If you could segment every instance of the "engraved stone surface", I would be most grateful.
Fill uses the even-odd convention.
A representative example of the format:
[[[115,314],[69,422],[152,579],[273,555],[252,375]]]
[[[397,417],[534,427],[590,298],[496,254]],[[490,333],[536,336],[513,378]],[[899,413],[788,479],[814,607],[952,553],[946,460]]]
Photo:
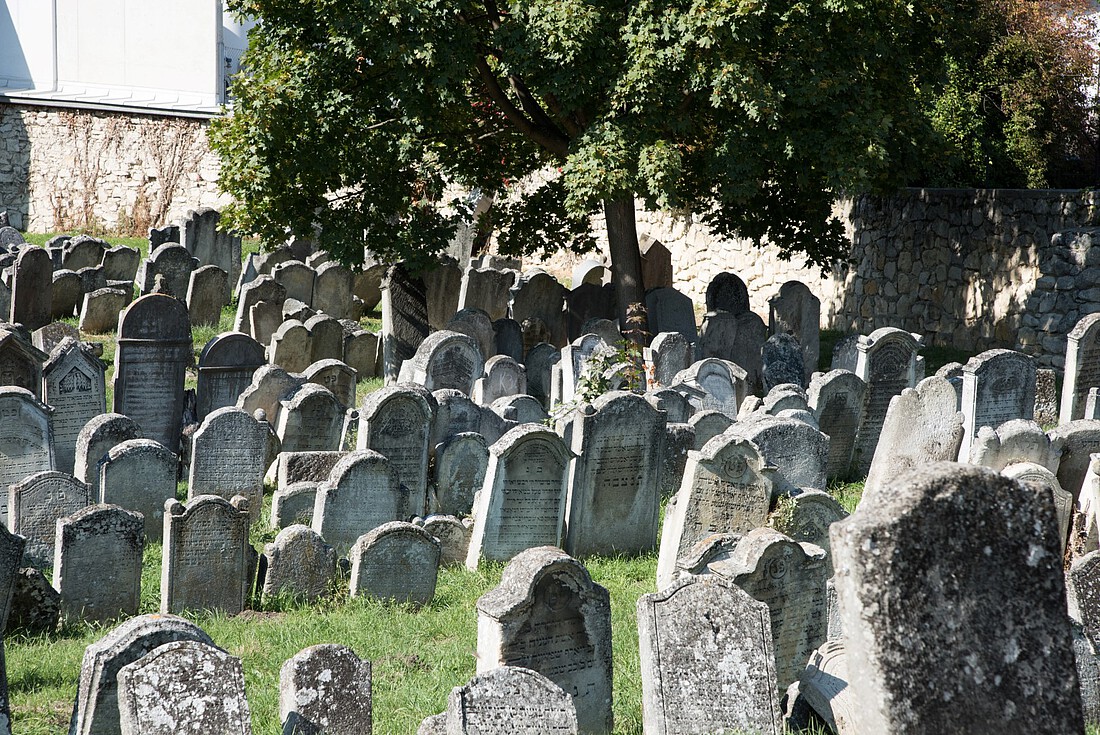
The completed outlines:
[[[1090,388],[1100,387],[1100,313],[1084,315],[1067,336],[1065,369],[1058,422],[1064,424],[1070,421],[1083,418],[1086,400]]]
[[[801,347],[804,369],[802,384],[808,385],[813,374],[818,368],[820,345],[820,318],[821,302],[804,283],[797,281],[787,281],[780,288],[779,292],[769,299],[769,327],[772,334],[788,333],[796,338]]]
[[[980,428],[986,426],[995,428],[1008,421],[1018,419],[1031,420],[1034,414],[1036,375],[1036,361],[1033,357],[1010,350],[989,350],[970,359],[963,368],[961,407],[964,419],[964,435],[959,457],[963,460],[969,457],[971,447]]]
[[[372,720],[372,693],[371,662],[359,658],[349,647],[333,644],[321,644],[305,648],[283,664],[280,671],[279,696],[280,719],[285,725],[293,716],[297,723],[295,732],[334,735],[357,735],[371,732]]]
[[[865,337],[861,336],[856,344],[856,366],[853,372],[865,382],[866,389],[853,460],[859,474],[865,473],[869,470],[891,399],[907,388],[914,388],[918,380],[916,373],[916,353],[920,346],[919,336],[911,334],[899,329],[884,327]]]
[[[312,602],[330,593],[336,570],[336,551],[306,525],[294,524],[282,529],[273,542],[266,545],[260,563],[262,583],[259,585],[265,598],[282,595],[290,598]]]
[[[32,474],[53,470],[55,465],[52,447],[51,409],[40,402],[27,390],[12,386],[0,387],[0,510],[4,519],[8,519],[10,510],[8,496],[5,489]]]
[[[558,347],[564,346],[567,341],[564,314],[566,290],[551,274],[537,271],[532,273],[525,274],[511,290],[511,317],[520,324],[529,319],[540,319],[549,332],[549,342]]]
[[[281,400],[276,426],[276,431],[283,451],[297,452],[306,451],[333,451],[341,449],[343,441],[344,411],[337,398],[326,388],[315,383],[304,383],[287,398]]]
[[[37,247],[23,247],[19,252],[14,267],[11,302],[9,317],[9,322],[20,324],[31,331],[46,325],[51,321],[51,314],[53,279],[53,267],[50,255],[46,249]]]
[[[852,470],[853,455],[864,399],[866,383],[852,372],[845,370],[833,370],[822,375],[815,375],[811,380],[808,391],[808,402],[821,432],[830,437],[829,452],[826,464],[827,479],[843,479],[848,477]]]
[[[424,530],[434,537],[439,540],[441,546],[439,566],[448,566],[458,564],[464,564],[468,551],[472,530],[472,519],[467,519],[463,521],[452,515],[432,515],[424,520]]]
[[[484,373],[484,360],[477,342],[470,336],[452,331],[443,330],[434,332],[421,342],[414,356],[403,364],[401,372],[401,381],[420,384],[430,391],[447,388],[457,390],[467,395],[471,394],[475,381]]]
[[[89,487],[68,474],[55,471],[49,471],[32,474],[9,486],[7,526],[12,532],[25,537],[24,564],[47,570],[53,565],[57,521],[76,512],[92,503]]]
[[[56,469],[69,473],[74,473],[77,440],[82,429],[90,420],[106,411],[105,390],[105,365],[81,346],[79,342],[68,338],[56,347],[43,367],[44,401],[54,409],[52,415],[53,441]]]
[[[81,429],[77,437],[73,475],[91,486],[93,498],[99,499],[99,462],[112,448],[123,441],[139,438],[140,432],[135,422],[128,417],[115,413],[107,413],[92,418]]]
[[[399,481],[407,487],[409,492],[409,507],[411,514],[422,515],[426,508],[429,437],[436,400],[425,389],[414,385],[387,386],[368,395],[360,409],[357,449],[370,449],[386,456],[397,473]]]
[[[460,516],[471,515],[475,496],[483,487],[489,464],[489,450],[487,442],[481,434],[473,432],[463,432],[450,437],[437,447],[435,465],[436,480],[435,491],[435,508],[438,513]]]
[[[121,442],[111,447],[98,464],[99,502],[117,505],[143,515],[146,537],[152,541],[161,541],[163,532],[163,521],[165,501],[176,498],[177,456],[159,443],[146,439],[135,439]]]
[[[192,457],[188,479],[188,499],[201,495],[216,495],[229,500],[238,494],[246,497],[254,520],[258,519],[263,499],[263,479],[266,468],[266,447],[269,434],[266,426],[239,408],[228,406],[208,414],[192,438]]]
[[[464,686],[454,688],[448,699],[448,710],[444,713],[445,735],[575,735],[578,731],[576,711],[571,697],[550,679],[532,670],[515,666],[504,666],[478,674]]]
[[[826,484],[826,463],[828,454],[829,438],[810,424],[795,419],[763,414],[752,417],[751,421],[734,423],[727,432],[748,439],[758,446],[768,464],[776,466],[785,480],[798,487],[824,488]]]
[[[0,386],[13,386],[23,388],[39,399],[42,395],[42,384],[43,364],[49,356],[35,347],[16,331],[0,325]]]
[[[105,622],[124,616],[135,616],[139,610],[142,566],[145,537],[141,515],[115,506],[99,504],[86,507],[69,516],[57,520],[53,577],[53,582],[61,597],[61,614],[65,621]]]
[[[257,369],[265,364],[264,346],[247,335],[235,332],[226,332],[216,336],[205,345],[199,357],[196,393],[197,407],[197,418],[200,422],[206,415],[219,408],[236,405],[239,397],[248,388]],[[273,410],[266,415],[273,421],[275,417]]]
[[[377,452],[366,450],[357,450],[346,455],[335,465],[327,481],[318,487],[310,526],[343,556],[362,535],[387,522],[405,519],[413,515],[408,508],[408,493],[400,484],[393,463]]]
[[[661,332],[656,335],[650,345],[645,351],[647,365],[651,366],[653,380],[657,385],[664,386],[670,385],[677,374],[689,367],[693,361],[693,349],[687,338],[678,332]],[[653,326],[651,321],[651,331]]]
[[[351,565],[350,596],[363,596],[421,606],[429,603],[434,597],[440,561],[440,542],[421,527],[407,522],[393,521],[378,526],[359,538],[348,553]]]
[[[387,384],[396,381],[403,362],[413,357],[419,345],[430,332],[427,309],[426,288],[422,279],[411,276],[402,265],[393,265],[386,273],[382,287],[382,335],[383,369]]]

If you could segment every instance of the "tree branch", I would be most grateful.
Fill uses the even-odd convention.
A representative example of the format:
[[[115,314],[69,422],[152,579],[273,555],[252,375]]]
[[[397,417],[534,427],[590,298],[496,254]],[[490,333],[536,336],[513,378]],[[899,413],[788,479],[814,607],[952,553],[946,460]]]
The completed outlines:
[[[476,62],[476,67],[480,77],[485,84],[490,97],[500,108],[507,119],[523,134],[551,153],[564,158],[568,153],[569,140],[554,127],[547,128],[532,121],[509,99],[484,57],[479,57]]]
[[[519,99],[523,109],[535,124],[542,128],[567,141],[568,137],[559,129],[557,125],[546,113],[540,104],[530,92],[522,80],[518,76],[509,74],[508,79],[511,87]]]

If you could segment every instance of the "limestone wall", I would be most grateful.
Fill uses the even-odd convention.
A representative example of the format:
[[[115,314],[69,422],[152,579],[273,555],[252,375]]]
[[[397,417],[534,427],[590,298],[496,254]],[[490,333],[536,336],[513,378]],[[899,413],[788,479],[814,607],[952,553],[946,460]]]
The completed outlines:
[[[202,206],[222,206],[229,201],[217,193],[218,159],[206,146],[207,120],[0,103],[0,211],[7,210],[13,226],[32,231],[115,229],[143,234],[148,227],[179,219],[187,210]]]

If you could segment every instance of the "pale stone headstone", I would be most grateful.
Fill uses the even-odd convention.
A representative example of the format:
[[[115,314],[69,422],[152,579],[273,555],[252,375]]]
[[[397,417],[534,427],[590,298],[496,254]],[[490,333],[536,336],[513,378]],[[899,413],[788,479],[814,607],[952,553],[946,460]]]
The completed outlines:
[[[657,594],[646,594],[638,600],[637,609],[642,688],[642,712],[645,732],[662,733],[741,732],[780,734],[784,732],[778,698],[771,625],[767,606],[724,580],[712,576],[680,583]]]
[[[515,556],[504,569],[499,586],[481,596],[477,602],[478,617],[477,670],[479,674],[503,666],[518,666],[540,672],[572,696],[580,732],[588,734],[610,733],[613,727],[612,704],[611,611],[608,591],[593,581],[585,567],[558,548],[544,546],[526,550]]]
[[[578,731],[576,710],[572,697],[550,679],[532,670],[515,666],[502,666],[477,675],[466,684],[453,689],[448,699],[448,709],[442,716],[444,735],[576,735]]]
[[[184,619],[173,615],[153,614],[131,618],[85,649],[81,666],[77,695],[69,730],[71,735],[119,735],[120,731],[117,675],[121,668],[140,659],[159,647],[172,641],[193,640],[213,645],[211,639],[201,628]]]
[[[194,641],[178,641],[161,646],[136,661],[121,668],[118,674],[118,704],[121,735],[173,735],[184,732],[223,733],[227,735],[251,735],[250,712],[245,695],[243,670],[239,659],[211,645]]]
[[[305,321],[304,325],[309,333],[310,345],[310,362],[314,363],[326,359],[333,359],[340,360],[343,356],[343,348],[344,332],[343,325],[336,319],[326,314],[316,314]]]
[[[155,440],[173,450],[179,446],[183,408],[185,371],[192,358],[191,332],[186,308],[181,302],[162,294],[151,294],[134,301],[119,318],[118,344],[115,359],[114,392],[114,410],[130,417],[138,424],[144,437]]]
[[[435,401],[431,394],[421,387],[412,384],[386,387],[367,395],[360,412],[356,449],[371,449],[387,457],[397,474],[399,481],[409,489],[409,511],[416,516],[422,514],[426,506],[429,437]]]
[[[806,704],[833,730],[844,735],[857,732],[853,729],[860,703],[854,700],[848,682],[847,652],[842,640],[830,640],[813,653],[799,681],[799,691]]]
[[[647,368],[652,373],[652,382],[659,386],[669,386],[677,374],[689,367],[693,361],[693,349],[686,337],[678,332],[661,332],[656,335],[650,345],[644,351]]]
[[[10,510],[6,489],[12,484],[19,482],[30,475],[53,470],[55,466],[52,444],[51,409],[37,400],[31,393],[21,388],[6,386],[0,389],[0,444],[0,518],[8,519]]]
[[[988,467],[1000,471],[1013,464],[1027,462],[1038,464],[1053,472],[1057,472],[1061,462],[1063,442],[1059,436],[1045,434],[1039,424],[1033,421],[1018,419],[1006,422],[995,428],[984,427],[978,431],[969,456],[969,463]]]
[[[802,349],[796,338],[786,333],[781,333],[770,336],[762,347],[763,379],[764,388],[768,390],[783,384],[794,384],[800,386],[805,384]]]
[[[522,325],[528,319],[539,319],[549,332],[548,342],[558,347],[564,346],[567,340],[564,315],[564,307],[567,290],[552,276],[544,272],[538,271],[533,273],[525,274],[511,290],[511,315],[514,320]]]
[[[140,431],[136,423],[128,417],[115,413],[107,413],[91,418],[80,431],[76,442],[74,468],[73,474],[77,479],[90,485],[93,498],[100,499],[99,484],[99,463],[112,448],[124,441],[140,438]]]
[[[724,413],[713,410],[704,410],[693,414],[687,422],[694,432],[694,440],[693,449],[698,450],[715,437],[725,432],[734,424],[734,420]]]
[[[43,248],[29,246],[21,248],[14,266],[10,312],[8,322],[20,324],[32,331],[52,322],[51,315],[53,280],[53,265],[49,253]]]
[[[235,332],[225,332],[214,337],[204,346],[198,361],[198,375],[196,391],[197,418],[200,422],[208,414],[219,408],[236,405],[239,397],[249,386],[256,370],[265,364],[264,346],[247,335]],[[268,413],[269,418],[274,419],[274,414]]]
[[[832,544],[841,617],[847,639],[848,671],[853,700],[859,703],[855,725],[857,732],[1017,732],[1024,725],[1029,733],[1080,733],[1084,730],[1059,547],[1054,531],[1054,510],[1048,493],[986,469],[950,463],[940,463],[912,470],[893,484],[890,492],[867,497],[857,513],[832,527]]]
[[[571,283],[574,288],[578,287],[583,284],[600,285],[608,278],[609,272],[606,266],[596,260],[586,259],[574,265],[571,275]]]
[[[581,379],[587,374],[587,365],[597,351],[606,350],[608,345],[602,338],[595,334],[585,334],[562,349],[560,365],[562,369],[560,403],[568,403],[575,400]]]
[[[510,292],[517,274],[513,271],[490,268],[467,268],[463,274],[459,299],[459,309],[477,308],[486,312],[491,320],[499,319],[507,316]]]
[[[34,395],[37,399],[42,399],[42,386],[43,364],[48,358],[48,354],[36,348],[17,331],[3,324],[0,328],[0,386],[13,386],[25,389]]]
[[[90,420],[106,412],[105,365],[79,343],[67,337],[53,352],[43,367],[44,402],[54,409],[52,415],[53,441],[56,469],[68,473],[74,473],[77,440],[82,429]]]
[[[715,358],[705,358],[694,363],[685,370],[674,376],[670,387],[684,393],[696,410],[719,410],[734,418],[737,414],[739,406],[749,393],[746,371],[737,364]]]
[[[474,509],[475,524],[466,563],[468,568],[476,569],[480,559],[507,561],[525,549],[548,545],[560,546],[566,509],[568,472],[572,455],[560,436],[544,427],[536,425],[522,425],[511,430],[490,447],[489,467]]]
[[[421,606],[429,603],[434,597],[440,561],[441,546],[439,540],[417,525],[400,521],[392,521],[376,527],[359,538],[348,552],[351,566],[350,593],[351,597],[362,596]]]
[[[461,432],[450,437],[436,448],[435,467],[435,497],[434,508],[437,513],[461,516],[469,515],[472,510],[475,496],[483,487],[489,463],[489,450],[487,440],[478,432]]]
[[[1060,541],[1060,546],[1064,553],[1074,510],[1073,496],[1068,492],[1062,489],[1055,474],[1045,467],[1031,462],[1018,462],[1009,465],[1001,470],[1002,474],[1018,481],[1030,483],[1045,490],[1051,495],[1055,508],[1056,532]]]
[[[865,382],[849,370],[833,370],[822,375],[814,375],[808,391],[808,401],[821,432],[830,437],[829,450],[826,468],[827,479],[845,479],[851,472],[853,455],[866,388]]]
[[[453,258],[442,256],[434,268],[423,273],[422,277],[425,285],[428,320],[431,330],[442,330],[458,310],[463,270]]]
[[[824,488],[826,484],[826,463],[830,438],[809,424],[795,419],[763,414],[754,416],[752,420],[733,424],[727,432],[750,440],[759,448],[768,464],[776,466],[785,480],[798,487]]]
[[[272,336],[268,348],[268,354],[271,362],[291,373],[302,373],[311,363],[312,346],[309,332],[304,324],[293,319],[282,322]]]
[[[56,523],[58,519],[68,516],[93,503],[88,486],[65,473],[54,471],[34,473],[9,486],[7,494],[8,513],[4,520],[8,529],[26,538],[24,557],[25,565],[44,569],[52,566],[54,554]]]
[[[539,401],[530,395],[522,394],[518,395],[503,396],[497,399],[490,405],[490,410],[507,420],[513,420],[517,423],[546,423],[549,419],[549,414]]]
[[[55,321],[32,332],[31,341],[34,347],[49,355],[66,338],[71,338],[76,341],[80,341],[80,334],[77,328],[65,322]]]
[[[271,509],[271,528],[279,530],[295,524],[312,525],[313,511],[316,499],[319,483],[311,481],[300,481],[282,486],[273,493]]]
[[[317,488],[311,524],[312,529],[336,549],[337,553],[344,556],[360,536],[389,521],[402,520],[415,514],[408,510],[408,493],[399,483],[393,463],[377,452],[366,450],[360,450],[346,454],[332,470],[327,481]]]
[[[210,208],[201,208],[197,210],[188,211],[180,226],[179,241],[203,265],[216,265],[228,273],[230,283],[236,283],[240,277],[242,257],[242,244],[240,236],[219,229],[220,213]]]
[[[471,519],[461,520],[452,515],[432,515],[424,520],[423,529],[440,542],[440,566],[463,565],[467,556],[473,523]]]
[[[344,409],[354,407],[357,376],[353,368],[338,359],[325,359],[313,363],[303,372],[303,376],[307,382],[314,383],[324,386],[335,396]]]
[[[191,255],[186,248],[181,245],[169,243],[159,246],[141,263],[136,278],[136,284],[143,296],[154,292],[157,276],[163,276],[164,293],[181,301],[185,301],[191,274],[199,264],[198,260]]]
[[[186,293],[189,317],[193,325],[217,325],[220,320],[223,307],[229,304],[229,284],[227,272],[211,264],[196,269],[191,273]]]
[[[317,269],[317,273],[314,289],[312,305],[314,309],[329,315],[337,319],[350,318],[357,315],[352,312],[355,306],[352,299],[352,272],[337,262],[332,261],[321,264]]]
[[[115,506],[98,504],[86,507],[69,516],[56,519],[55,555],[53,562],[53,583],[61,598],[61,614],[65,621],[105,622],[124,616],[135,616],[139,610],[143,551],[146,542],[141,515]]]
[[[174,499],[165,503],[160,608],[162,613],[174,613],[184,611],[220,611],[230,615],[237,614],[245,608],[255,566],[255,553],[249,542],[249,516],[246,500],[241,496],[234,498],[233,503],[217,496],[197,496],[185,506]]]
[[[699,336],[692,299],[671,286],[666,286],[647,290],[645,297],[649,329],[651,334],[672,333],[681,335],[686,342],[691,343],[695,342]]]
[[[669,388],[656,388],[644,394],[646,400],[659,410],[665,411],[668,424],[681,423],[686,424],[694,414],[694,410],[690,403],[684,395]]]
[[[165,501],[176,498],[177,456],[158,442],[146,439],[134,439],[120,442],[110,447],[97,464],[98,501],[119,506],[143,514],[146,537],[153,541],[160,541],[163,533],[163,518]]]
[[[365,312],[373,312],[382,300],[382,284],[386,269],[384,264],[373,262],[368,253],[367,261],[364,265],[362,270],[353,274],[353,283],[352,287],[354,297],[362,301]]]
[[[349,334],[345,333],[344,344],[344,362],[357,371],[357,379],[360,381],[378,376],[378,358],[379,342],[378,335],[360,329]]]
[[[795,541],[802,543],[810,543],[823,549],[826,553],[826,575],[831,578],[833,574],[833,567],[831,553],[830,526],[849,515],[835,498],[827,492],[815,489],[799,489],[780,501],[779,507],[769,520],[769,524]]]
[[[304,383],[289,396],[280,400],[276,429],[283,451],[293,452],[310,451],[333,451],[342,448],[344,424],[344,410],[337,398],[326,388],[315,383]]]
[[[512,358],[505,355],[495,355],[486,361],[484,370],[485,374],[483,378],[479,378],[475,383],[471,397],[474,401],[483,405],[490,405],[499,398],[518,395],[526,394],[526,373],[523,365]]]
[[[296,300],[308,306],[312,303],[316,273],[313,268],[298,260],[290,260],[279,264],[272,269],[271,274],[275,281],[286,289],[286,298]]]
[[[295,732],[334,735],[355,735],[372,732],[372,691],[371,662],[359,658],[349,647],[333,644],[320,644],[303,649],[282,665],[279,680],[279,701],[280,721],[286,725],[292,718],[297,722]]]
[[[773,493],[773,470],[767,467],[759,450],[752,442],[730,435],[721,435],[710,440],[700,451],[689,451],[682,481],[674,502],[666,511],[661,540],[657,572],[658,588],[662,589],[675,582],[677,562],[688,554],[697,544],[713,534],[744,534],[766,523]]]
[[[305,525],[293,524],[282,529],[272,543],[266,544],[260,562],[260,581],[258,585],[264,598],[283,596],[298,600],[312,602],[330,593],[336,570],[336,551],[315,532]]]
[[[421,342],[414,356],[402,365],[400,381],[419,384],[430,391],[442,389],[453,389],[470,396],[476,380],[484,373],[485,362],[476,340],[466,334],[445,330],[434,332]]]
[[[984,426],[996,427],[1007,421],[1017,419],[1032,420],[1035,400],[1036,364],[1035,358],[1013,350],[988,350],[969,360],[963,369],[963,385],[961,403],[964,421],[964,435],[958,458],[962,461],[969,457],[971,447],[979,429]]]
[[[50,312],[53,319],[60,319],[72,317],[83,302],[84,292],[80,276],[72,270],[58,270],[53,273],[52,299]]]
[[[1083,316],[1067,335],[1066,358],[1058,422],[1062,424],[1078,419],[1085,418],[1084,411],[1089,388],[1100,387],[1100,312]]]
[[[262,344],[269,345],[273,336],[283,322],[282,311],[282,302],[259,300],[249,310],[250,336]]]
[[[254,280],[242,287],[238,294],[238,307],[234,322],[233,331],[253,336],[252,308],[262,302],[267,302],[277,306],[281,317],[281,307],[286,298],[286,289],[269,275],[260,275]],[[256,340],[265,345],[268,340]]]
[[[914,388],[918,381],[916,365],[916,353],[921,344],[919,336],[895,328],[886,327],[875,330],[870,336],[859,337],[857,343],[857,364],[853,372],[865,382],[864,404],[854,451],[854,464],[860,474],[866,473],[870,467],[891,399],[907,388]]]
[[[382,337],[383,373],[387,383],[396,382],[403,362],[413,357],[419,345],[430,332],[427,310],[426,289],[423,279],[412,277],[402,265],[394,265],[387,270],[382,286]]]
[[[263,479],[266,468],[267,427],[244,411],[229,405],[208,414],[192,438],[192,451],[188,482],[188,499],[201,495],[216,495],[230,500],[237,494],[247,497],[254,520],[258,518],[263,498]]]
[[[1081,493],[1083,482],[1089,466],[1091,454],[1100,452],[1100,420],[1077,419],[1060,425],[1048,433],[1052,444],[1059,442],[1062,447],[1061,456],[1057,471],[1057,477],[1063,489],[1073,494],[1076,500]]]
[[[123,289],[107,287],[84,294],[79,319],[79,328],[82,333],[101,334],[114,331],[119,324],[119,316],[131,302],[132,292]]]
[[[932,462],[951,461],[958,457],[964,434],[964,416],[957,411],[955,391],[945,378],[933,375],[919,382],[916,388],[904,390],[892,399],[880,432],[880,436],[865,484],[864,497],[871,493],[891,492],[895,479],[912,467],[925,465]]]

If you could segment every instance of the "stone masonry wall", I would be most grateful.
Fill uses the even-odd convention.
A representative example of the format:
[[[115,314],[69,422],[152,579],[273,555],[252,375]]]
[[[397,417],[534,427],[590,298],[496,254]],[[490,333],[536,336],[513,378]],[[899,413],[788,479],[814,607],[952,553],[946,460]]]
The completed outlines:
[[[218,159],[208,148],[206,137],[207,120],[0,103],[0,211],[7,211],[13,227],[33,231],[118,229],[143,234],[148,227],[179,219],[188,210],[203,206],[221,207],[229,201],[217,191]]]

